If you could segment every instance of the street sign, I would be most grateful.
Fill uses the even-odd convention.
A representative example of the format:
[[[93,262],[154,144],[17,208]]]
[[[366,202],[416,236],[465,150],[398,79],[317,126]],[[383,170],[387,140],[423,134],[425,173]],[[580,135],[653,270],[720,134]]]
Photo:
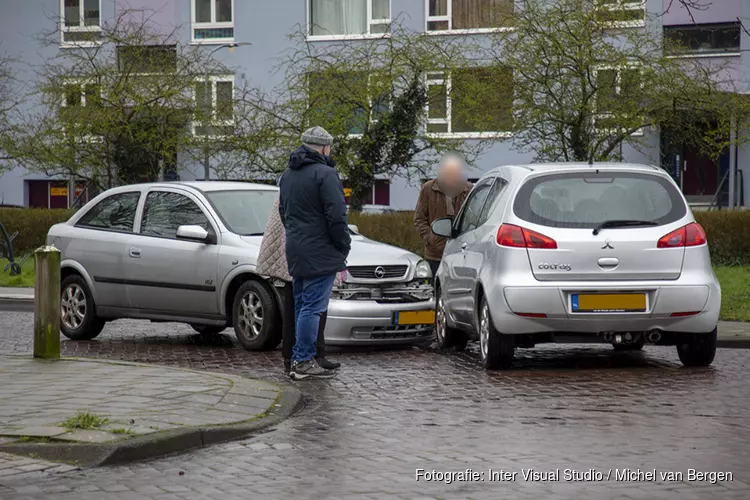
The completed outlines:
[[[50,187],[50,195],[53,196],[68,196],[68,188],[66,187]]]
[[[352,188],[344,188],[344,193],[345,197],[350,197],[352,193]]]

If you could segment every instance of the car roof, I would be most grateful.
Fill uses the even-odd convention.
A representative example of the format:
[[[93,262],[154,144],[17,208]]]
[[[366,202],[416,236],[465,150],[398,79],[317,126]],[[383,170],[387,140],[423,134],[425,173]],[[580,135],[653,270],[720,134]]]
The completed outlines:
[[[278,187],[273,185],[245,182],[221,181],[177,181],[173,182],[161,182],[145,183],[123,186],[109,190],[113,192],[132,190],[134,187],[140,189],[147,189],[163,187],[177,187],[181,186],[204,192],[229,191],[251,190],[260,191],[278,191]]]
[[[640,171],[649,172],[664,172],[662,168],[656,166],[633,163],[609,162],[596,162],[592,164],[581,162],[552,162],[548,163],[540,163],[512,165],[498,167],[487,173],[494,173],[506,168],[510,168],[516,170],[522,169],[528,172],[563,171],[569,171],[613,168],[611,169]]]

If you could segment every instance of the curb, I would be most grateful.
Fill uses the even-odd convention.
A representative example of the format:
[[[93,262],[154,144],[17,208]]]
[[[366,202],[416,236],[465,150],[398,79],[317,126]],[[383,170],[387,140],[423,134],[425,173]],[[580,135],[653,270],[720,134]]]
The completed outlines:
[[[750,337],[729,336],[724,338],[720,337],[717,340],[717,347],[722,348],[750,349]]]
[[[238,423],[198,426],[168,430],[106,443],[69,443],[51,441],[46,443],[13,443],[0,445],[0,451],[45,460],[69,463],[82,467],[91,467],[120,464],[150,459],[165,455],[179,453],[220,443],[247,437],[277,424],[294,414],[303,407],[303,396],[299,390],[289,385],[281,385],[281,393],[266,414],[260,417]],[[216,376],[221,374],[206,372],[199,372]],[[133,363],[114,362],[118,364],[139,364]]]
[[[14,296],[0,296],[0,311],[7,312],[34,312],[34,297],[18,296],[12,295]]]

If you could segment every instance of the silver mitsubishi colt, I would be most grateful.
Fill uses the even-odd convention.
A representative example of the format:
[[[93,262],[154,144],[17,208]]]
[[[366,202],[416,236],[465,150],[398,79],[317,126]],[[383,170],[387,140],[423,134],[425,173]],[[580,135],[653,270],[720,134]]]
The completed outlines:
[[[676,345],[679,358],[685,366],[708,366],[715,356],[721,290],[711,265],[705,232],[695,220],[680,190],[668,174],[657,167],[625,164],[575,164],[567,163],[500,167],[486,174],[474,187],[457,217],[433,222],[432,232],[449,239],[436,278],[436,332],[440,347],[463,349],[469,339],[479,339],[482,364],[488,369],[504,369],[511,366],[515,348],[547,342],[610,342],[617,350],[638,350],[646,344]]]

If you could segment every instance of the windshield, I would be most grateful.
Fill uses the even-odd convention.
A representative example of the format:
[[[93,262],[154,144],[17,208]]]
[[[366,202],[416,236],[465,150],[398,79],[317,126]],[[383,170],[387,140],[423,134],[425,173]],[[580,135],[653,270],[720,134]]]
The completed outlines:
[[[594,228],[607,221],[645,221],[660,225],[667,224],[678,220],[687,214],[685,204],[678,190],[665,178],[651,174],[630,172],[609,172],[600,170],[548,175],[534,178],[524,184],[519,191],[514,202],[514,212],[519,218],[533,223],[551,227],[572,228]]]
[[[278,191],[260,190],[232,190],[230,191],[222,191],[206,192],[205,194],[229,230],[240,235],[263,235],[276,199],[278,195]]]

